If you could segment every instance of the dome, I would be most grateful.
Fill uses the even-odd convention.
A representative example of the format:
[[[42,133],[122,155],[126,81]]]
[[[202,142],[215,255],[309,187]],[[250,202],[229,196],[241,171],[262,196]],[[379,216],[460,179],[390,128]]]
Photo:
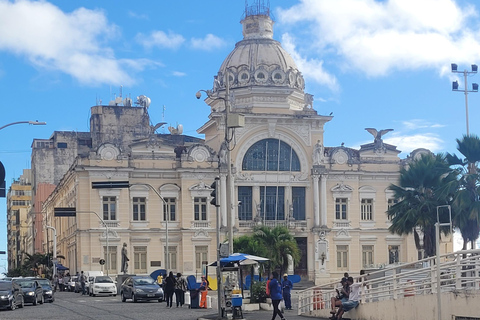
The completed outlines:
[[[274,86],[294,88],[303,91],[304,89],[304,80],[295,63],[291,56],[282,48],[280,43],[273,39],[273,22],[269,16],[265,14],[257,14],[253,15],[246,15],[242,22],[244,39],[236,43],[234,50],[231,52],[223,62],[217,75],[213,90],[223,89],[225,86],[227,70],[229,75],[229,84],[231,88],[249,86]]]

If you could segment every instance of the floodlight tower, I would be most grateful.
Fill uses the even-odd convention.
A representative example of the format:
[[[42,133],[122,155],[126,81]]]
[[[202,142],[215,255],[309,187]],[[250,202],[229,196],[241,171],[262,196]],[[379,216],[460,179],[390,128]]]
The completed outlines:
[[[469,132],[468,101],[468,92],[478,92],[478,87],[479,87],[477,83],[472,83],[472,90],[468,90],[467,77],[469,75],[476,74],[478,70],[478,66],[476,64],[472,64],[471,67],[471,71],[467,71],[466,69],[463,71],[458,71],[457,68],[457,64],[452,63],[451,65],[451,69],[452,73],[463,73],[464,77],[464,88],[463,90],[459,90],[459,86],[458,81],[454,81],[452,84],[452,91],[464,91],[465,96],[466,114],[466,132],[467,136],[469,136]]]

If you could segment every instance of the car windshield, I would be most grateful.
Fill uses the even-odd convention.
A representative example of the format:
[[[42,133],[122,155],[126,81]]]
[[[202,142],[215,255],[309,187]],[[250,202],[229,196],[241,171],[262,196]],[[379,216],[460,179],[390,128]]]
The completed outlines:
[[[106,276],[100,276],[95,278],[95,283],[113,283],[113,281],[110,277]]]
[[[49,280],[47,279],[42,279],[40,280],[36,280],[38,281],[40,285],[44,286],[48,286],[46,285],[50,286],[51,285]]]
[[[34,282],[30,281],[19,281],[18,284],[23,288],[29,288],[33,287]]]
[[[0,291],[2,291],[11,290],[12,284],[10,283],[0,283]]]
[[[134,279],[134,284],[137,285],[145,285],[154,284],[154,280],[152,278],[148,277],[144,278],[140,278]]]

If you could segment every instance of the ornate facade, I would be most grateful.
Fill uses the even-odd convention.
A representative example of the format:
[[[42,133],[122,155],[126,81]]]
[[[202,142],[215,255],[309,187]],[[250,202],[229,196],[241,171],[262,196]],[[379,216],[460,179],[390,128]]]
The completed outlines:
[[[340,277],[345,271],[356,275],[360,270],[398,262],[415,261],[419,256],[412,238],[402,237],[388,233],[389,222],[385,213],[393,201],[393,195],[388,189],[389,185],[397,182],[400,168],[410,159],[427,150],[417,150],[406,160],[399,159],[397,147],[382,143],[381,134],[376,136],[373,143],[361,146],[359,150],[343,147],[324,147],[324,125],[334,117],[321,115],[313,108],[313,96],[304,92],[305,85],[303,77],[292,58],[273,37],[273,23],[267,11],[247,10],[243,22],[243,37],[223,62],[205,101],[212,108],[208,121],[197,130],[205,139],[173,134],[155,134],[150,125],[146,106],[92,106],[90,152],[78,155],[42,208],[46,224],[55,226],[57,230],[57,254],[63,254],[71,271],[108,269],[111,275],[120,273],[120,255],[122,244],[126,242],[130,258],[129,273],[148,274],[159,268],[200,276],[206,263],[216,260],[216,232],[220,233],[222,241],[227,239],[227,222],[230,213],[234,226],[234,237],[250,233],[255,225],[286,225],[295,237],[302,252],[302,258],[294,272],[318,283]],[[231,142],[231,164],[225,158],[225,108],[227,100],[230,105],[230,115],[244,117],[244,125],[235,129],[234,138]],[[220,176],[220,226],[216,222],[216,210],[210,203],[211,183]],[[129,189],[92,189],[92,181],[129,181]],[[76,207],[76,217],[54,217],[54,207]],[[233,187],[227,191],[226,182],[228,165],[232,165]],[[227,192],[235,205],[227,210]],[[108,257],[106,266],[100,266],[99,260]],[[167,255],[171,265],[166,265]]]

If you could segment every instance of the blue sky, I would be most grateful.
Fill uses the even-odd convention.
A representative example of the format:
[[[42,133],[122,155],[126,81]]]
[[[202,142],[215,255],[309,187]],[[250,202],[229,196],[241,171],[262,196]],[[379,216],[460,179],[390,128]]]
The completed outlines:
[[[6,167],[7,186],[22,174],[23,168],[30,168],[30,148],[33,138],[49,138],[54,130],[89,131],[89,108],[101,100],[104,105],[122,93],[123,98],[147,95],[152,101],[149,112],[154,123],[165,121],[172,126],[183,124],[185,134],[197,136],[196,131],[207,119],[209,108],[203,101],[195,98],[196,90],[212,88],[213,79],[223,60],[242,37],[240,21],[245,7],[245,0],[124,1],[62,0],[50,1],[14,1],[0,0],[0,126],[13,122],[31,120],[47,121],[47,126],[14,125],[0,131],[0,159]],[[403,157],[416,148],[423,147],[436,152],[455,152],[456,142],[466,131],[464,93],[451,91],[451,81],[459,79],[460,88],[464,87],[463,76],[450,73],[450,63],[455,62],[462,71],[474,63],[480,64],[479,2],[463,0],[270,0],[270,6],[275,18],[274,36],[295,59],[306,80],[306,92],[314,95],[314,107],[321,115],[333,113],[334,119],[325,126],[325,145],[355,147],[371,142],[373,138],[364,128],[395,129],[384,137],[384,141],[397,146]],[[480,96],[473,92],[469,97],[470,133],[478,134],[480,121]],[[0,250],[6,250],[6,199],[0,198]],[[480,82],[480,75],[474,75],[468,79],[470,88],[472,82]],[[0,270],[7,263],[0,260]],[[157,132],[168,132],[166,128]]]

